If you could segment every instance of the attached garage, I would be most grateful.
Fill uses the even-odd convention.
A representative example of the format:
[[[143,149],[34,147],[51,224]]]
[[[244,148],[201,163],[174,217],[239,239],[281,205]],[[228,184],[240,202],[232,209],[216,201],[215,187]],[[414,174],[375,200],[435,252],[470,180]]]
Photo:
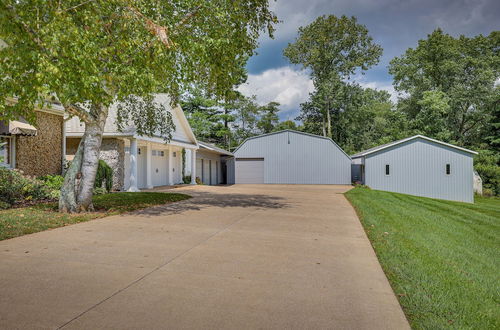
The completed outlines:
[[[212,144],[206,142],[198,141],[199,144],[199,148],[195,155],[196,161],[195,175],[198,181],[206,185],[214,185],[230,183],[235,183],[233,182],[228,182],[227,173],[227,168],[226,164],[228,159],[233,159],[233,154]],[[185,171],[186,175],[192,175],[191,163],[192,155],[191,151],[186,153]]]
[[[257,184],[261,183],[270,184],[351,184],[351,159],[332,139],[292,130],[285,130],[246,139],[235,151],[235,184]]]

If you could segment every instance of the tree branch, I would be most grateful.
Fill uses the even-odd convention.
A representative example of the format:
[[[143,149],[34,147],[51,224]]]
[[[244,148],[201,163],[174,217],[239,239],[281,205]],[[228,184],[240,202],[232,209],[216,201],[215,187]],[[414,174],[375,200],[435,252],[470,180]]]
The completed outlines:
[[[78,105],[74,104],[67,104],[69,105],[64,105],[65,110],[71,115],[77,116],[78,117],[83,121],[86,123],[90,123],[95,121],[90,114],[90,113],[83,108]]]
[[[197,7],[190,12],[186,14],[182,20],[177,23],[176,23],[174,27],[177,28],[183,25],[191,18],[196,15],[198,11],[202,8],[202,5],[198,5]]]
[[[143,19],[147,29],[161,41],[167,48],[172,48],[173,44],[168,35],[168,27],[162,26],[154,22],[139,11],[138,9],[131,5],[127,6],[127,8],[130,11],[137,17]],[[202,7],[202,5],[199,5],[191,11],[186,14],[179,22],[174,25],[174,29],[178,28],[186,24],[191,18],[195,16]]]
[[[89,1],[85,1],[79,4],[63,10],[64,11],[70,11],[78,8],[79,7],[80,7],[96,0],[87,0]]]
[[[172,47],[172,43],[168,37],[167,30],[168,32],[168,28],[157,24],[155,23],[150,19],[144,15],[137,9],[130,5],[126,8],[139,18],[143,19],[147,29],[153,34],[168,48]]]

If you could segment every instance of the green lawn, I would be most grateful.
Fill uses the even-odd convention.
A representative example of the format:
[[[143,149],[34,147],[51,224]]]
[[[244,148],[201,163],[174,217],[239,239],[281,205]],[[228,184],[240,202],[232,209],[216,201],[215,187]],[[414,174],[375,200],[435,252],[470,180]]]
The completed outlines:
[[[416,329],[462,328],[477,329],[500,329],[500,198],[476,198],[475,204],[452,202],[372,190],[365,188],[355,188],[345,195],[356,209],[381,264],[397,296],[412,327]]]
[[[179,201],[191,198],[188,195],[176,193],[146,192],[121,192],[95,196],[93,201],[96,212],[92,212],[79,214],[72,214],[58,213],[56,203],[40,204],[35,206],[4,210],[0,211],[0,240],[11,238],[67,225],[131,211],[157,205]]]

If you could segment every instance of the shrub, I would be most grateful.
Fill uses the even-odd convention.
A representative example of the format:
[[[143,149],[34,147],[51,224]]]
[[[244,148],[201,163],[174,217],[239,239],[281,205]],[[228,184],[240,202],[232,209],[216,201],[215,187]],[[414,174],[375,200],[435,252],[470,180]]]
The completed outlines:
[[[198,177],[197,176],[195,182],[196,180],[196,184],[201,185],[203,184],[202,180]]]
[[[61,189],[64,182],[64,177],[60,175],[47,175],[45,176],[39,177],[39,180],[43,181],[48,188],[54,190],[59,190]]]
[[[494,196],[494,193],[492,189],[485,188],[487,189],[483,189],[483,196],[487,197],[491,197]]]
[[[483,181],[483,195],[486,188],[492,191],[494,195],[500,195],[500,153],[488,150],[481,150],[474,160],[474,166]]]
[[[106,188],[100,187],[94,187],[93,190],[93,195],[102,195],[107,193],[108,191],[107,192]]]
[[[25,202],[39,201],[41,200],[54,199],[49,188],[47,188],[44,182],[27,176],[23,176],[21,171],[15,170],[11,170],[4,168],[0,168],[0,200],[1,208],[5,208],[13,206],[15,204],[19,204]]]
[[[102,188],[104,184],[104,188],[109,192],[112,190],[113,182],[113,169],[103,160],[99,160],[98,167],[96,175],[95,183],[94,184],[94,188]]]
[[[183,182],[186,184],[189,184],[191,181],[191,177],[189,174],[188,176],[184,176],[183,178]]]

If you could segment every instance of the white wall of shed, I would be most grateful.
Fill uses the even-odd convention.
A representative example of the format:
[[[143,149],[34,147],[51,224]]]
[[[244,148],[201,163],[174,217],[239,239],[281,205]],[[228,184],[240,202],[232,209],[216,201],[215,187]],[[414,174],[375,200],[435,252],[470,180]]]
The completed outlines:
[[[417,139],[398,145],[375,154],[369,155],[365,158],[365,183],[373,189],[389,191],[425,197],[466,202],[473,202],[473,158],[471,154],[423,140]],[[451,165],[451,175],[446,175],[446,163]],[[390,165],[390,175],[385,175],[385,164]]]

